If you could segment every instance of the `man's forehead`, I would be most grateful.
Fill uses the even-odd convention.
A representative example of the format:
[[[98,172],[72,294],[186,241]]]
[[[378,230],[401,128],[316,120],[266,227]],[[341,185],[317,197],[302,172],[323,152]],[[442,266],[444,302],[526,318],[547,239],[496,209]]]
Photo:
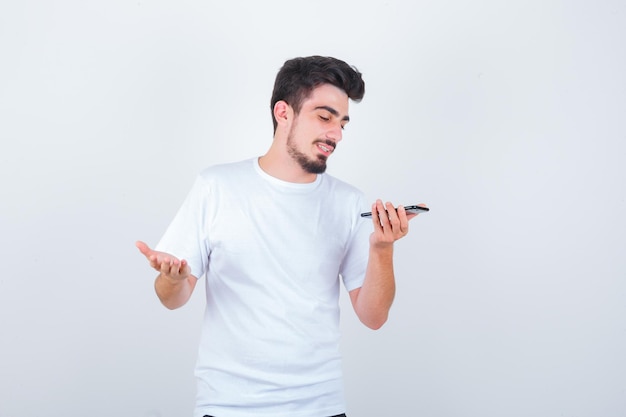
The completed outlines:
[[[304,101],[303,105],[312,109],[323,109],[331,111],[334,115],[335,112],[342,117],[348,115],[349,103],[349,99],[347,94],[339,88],[329,84],[323,84],[313,89],[310,95]]]

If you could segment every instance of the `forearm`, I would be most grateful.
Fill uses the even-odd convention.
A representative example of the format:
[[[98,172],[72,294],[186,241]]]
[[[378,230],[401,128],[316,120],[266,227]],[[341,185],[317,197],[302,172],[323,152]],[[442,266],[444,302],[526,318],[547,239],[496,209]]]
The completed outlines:
[[[369,260],[363,285],[359,290],[355,302],[355,310],[360,320],[368,327],[374,329],[380,328],[386,321],[395,296],[395,281],[393,265],[393,245],[390,245],[382,249],[378,248],[370,248]]]
[[[173,310],[182,306],[187,303],[193,291],[195,284],[196,278],[192,276],[181,280],[176,280],[163,274],[159,274],[155,281],[155,290],[162,304],[169,309]]]

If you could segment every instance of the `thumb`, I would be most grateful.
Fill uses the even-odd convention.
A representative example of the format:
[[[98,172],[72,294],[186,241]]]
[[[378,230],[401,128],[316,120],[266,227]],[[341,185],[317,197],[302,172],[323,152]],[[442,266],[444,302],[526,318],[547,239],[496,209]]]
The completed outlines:
[[[135,244],[135,245],[139,250],[141,253],[147,257],[151,254],[152,251],[147,244],[142,241],[137,241]]]

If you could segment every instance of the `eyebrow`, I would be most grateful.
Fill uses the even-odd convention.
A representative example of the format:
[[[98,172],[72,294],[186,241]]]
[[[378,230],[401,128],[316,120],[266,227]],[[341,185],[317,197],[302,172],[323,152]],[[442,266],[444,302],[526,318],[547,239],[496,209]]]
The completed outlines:
[[[339,112],[335,109],[329,106],[318,106],[313,109],[315,110],[325,110],[327,111],[336,117],[340,116],[339,115]],[[350,119],[348,115],[347,115],[343,117],[342,120],[348,122],[350,121]]]

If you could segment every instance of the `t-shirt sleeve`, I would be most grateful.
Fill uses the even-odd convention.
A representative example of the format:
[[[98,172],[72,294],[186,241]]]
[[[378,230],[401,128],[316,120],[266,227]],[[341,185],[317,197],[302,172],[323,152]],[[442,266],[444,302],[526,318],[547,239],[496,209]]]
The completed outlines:
[[[200,279],[206,272],[210,253],[208,241],[208,234],[207,221],[209,205],[209,190],[207,184],[202,178],[198,177],[180,208],[156,247],[156,250],[168,253],[180,259],[185,259],[191,268],[191,274]]]
[[[362,287],[367,266],[369,254],[369,237],[373,230],[371,219],[361,218],[360,213],[367,210],[363,196],[360,197],[354,207],[353,229],[347,249],[340,271],[344,285],[347,291]]]

